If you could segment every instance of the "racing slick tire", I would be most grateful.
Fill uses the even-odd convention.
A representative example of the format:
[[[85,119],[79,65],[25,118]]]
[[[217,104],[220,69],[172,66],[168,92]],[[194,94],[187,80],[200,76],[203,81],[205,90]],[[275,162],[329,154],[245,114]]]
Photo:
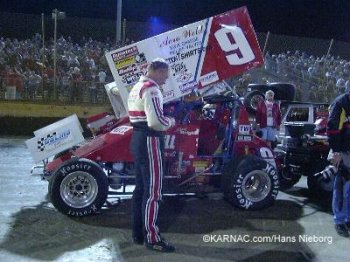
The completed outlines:
[[[255,114],[259,100],[264,100],[264,94],[261,92],[257,90],[253,90],[245,95],[243,102],[244,105],[249,113],[254,114]]]
[[[238,208],[249,210],[256,210],[265,208],[271,206],[274,202],[277,196],[279,189],[279,185],[278,174],[275,168],[269,163],[253,155],[249,155],[242,158],[233,159],[227,166],[224,172],[222,184],[224,192],[224,198]]]
[[[55,172],[52,179],[49,183],[49,197],[55,208],[65,215],[75,217],[81,217],[91,215],[99,211],[106,201],[108,193],[108,180],[106,175],[100,166],[91,160],[74,158],[63,163]]]

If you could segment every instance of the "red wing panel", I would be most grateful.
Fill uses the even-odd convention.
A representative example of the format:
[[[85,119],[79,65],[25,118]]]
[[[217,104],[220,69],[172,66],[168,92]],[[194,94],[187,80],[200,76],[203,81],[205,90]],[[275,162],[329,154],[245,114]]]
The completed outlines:
[[[263,64],[263,58],[256,36],[255,32],[246,7],[242,7],[213,17],[211,25],[207,48],[201,73],[201,84],[205,85],[213,75],[217,74],[217,80],[223,80],[233,76],[241,74],[251,68],[259,66]]]

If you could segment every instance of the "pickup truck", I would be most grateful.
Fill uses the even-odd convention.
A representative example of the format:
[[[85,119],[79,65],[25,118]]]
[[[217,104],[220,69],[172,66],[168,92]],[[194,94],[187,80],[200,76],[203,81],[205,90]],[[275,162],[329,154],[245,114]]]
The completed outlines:
[[[283,115],[278,140],[279,141],[288,134],[286,134],[285,124],[292,123],[315,125],[315,130],[314,130],[317,135],[326,135],[325,130],[326,132],[326,125],[328,117],[328,109],[329,105],[325,103],[319,103],[297,102],[293,102],[289,101],[287,102],[282,102],[280,106]]]

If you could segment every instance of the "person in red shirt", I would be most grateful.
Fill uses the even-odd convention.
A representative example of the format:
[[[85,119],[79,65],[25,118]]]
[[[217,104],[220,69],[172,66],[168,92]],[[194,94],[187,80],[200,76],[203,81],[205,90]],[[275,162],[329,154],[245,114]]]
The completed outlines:
[[[262,132],[262,139],[264,139],[271,148],[272,143],[276,141],[277,132],[280,128],[281,120],[281,113],[280,109],[279,104],[274,101],[274,93],[272,90],[268,90],[265,94],[265,100],[260,101],[257,106],[256,115],[256,122],[259,128]]]

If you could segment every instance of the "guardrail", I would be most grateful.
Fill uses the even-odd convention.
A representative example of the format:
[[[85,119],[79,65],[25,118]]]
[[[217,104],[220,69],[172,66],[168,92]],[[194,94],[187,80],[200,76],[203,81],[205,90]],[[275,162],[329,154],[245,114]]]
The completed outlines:
[[[109,102],[104,86],[105,83],[100,83],[85,81],[79,83],[75,83],[68,86],[58,85],[56,87],[56,94],[54,94],[54,89],[52,84],[38,82],[36,86],[27,85],[22,82],[24,81],[19,81],[9,84],[8,85],[9,79],[2,78],[0,82],[0,100],[21,100],[28,101],[45,102],[49,101],[66,103],[67,104],[76,103],[105,104]]]

